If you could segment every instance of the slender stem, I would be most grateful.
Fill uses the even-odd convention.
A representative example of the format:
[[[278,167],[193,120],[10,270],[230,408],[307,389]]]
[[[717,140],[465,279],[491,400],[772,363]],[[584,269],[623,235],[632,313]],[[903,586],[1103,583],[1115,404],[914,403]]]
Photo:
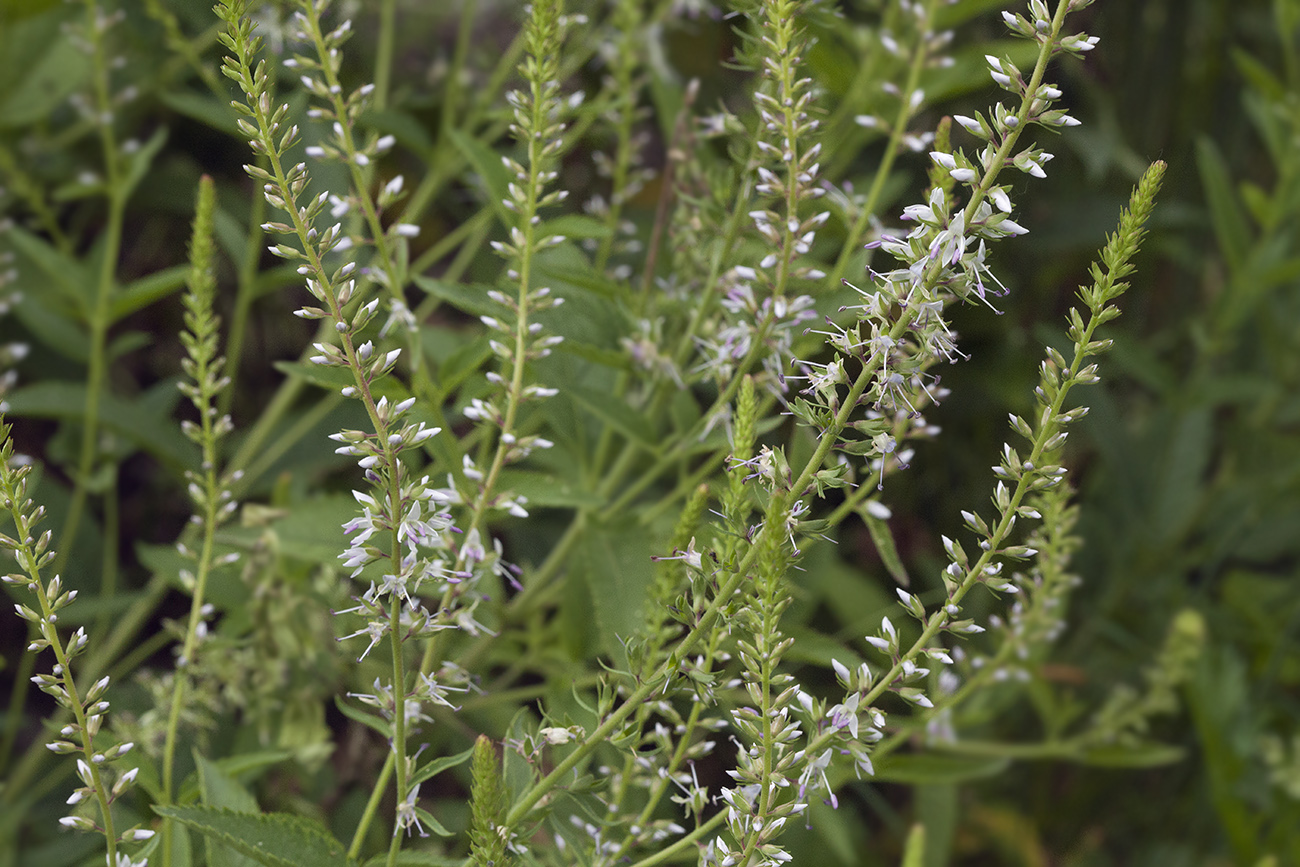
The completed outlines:
[[[60,574],[67,564],[88,498],[88,488],[97,451],[102,391],[106,387],[107,371],[106,348],[108,330],[111,324],[111,303],[115,287],[115,277],[121,245],[127,192],[123,184],[118,149],[110,122],[113,116],[109,66],[98,4],[92,0],[85,0],[87,35],[93,47],[92,84],[99,121],[96,125],[104,160],[105,182],[108,193],[108,210],[93,308],[87,310],[90,341],[82,433],[72,499],[60,534],[59,555],[53,567],[54,574]]]
[[[395,592],[391,597],[389,618],[390,650],[392,658],[393,695],[395,706],[393,724],[393,740],[391,748],[396,772],[395,788],[397,793],[397,810],[400,817],[403,803],[408,796],[406,745],[407,725],[405,706],[406,676],[401,618],[402,600]],[[387,859],[388,867],[395,867],[401,847],[402,837],[400,823],[394,826]],[[400,558],[401,544],[396,523],[394,522],[392,540],[395,561]],[[394,569],[400,568],[400,563],[394,562]]]

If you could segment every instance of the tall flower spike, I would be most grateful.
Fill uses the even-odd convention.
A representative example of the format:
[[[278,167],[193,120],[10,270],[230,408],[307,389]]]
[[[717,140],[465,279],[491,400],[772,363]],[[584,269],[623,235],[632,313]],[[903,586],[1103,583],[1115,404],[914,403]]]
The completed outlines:
[[[882,475],[888,463],[905,461],[893,432],[914,416],[922,398],[935,399],[926,381],[926,368],[954,353],[956,341],[942,313],[951,299],[969,300],[984,283],[984,241],[1025,233],[1004,208],[992,209],[989,193],[1005,165],[1013,164],[1032,175],[1046,163],[1046,157],[1031,147],[1014,156],[1022,130],[1041,119],[1059,92],[1042,84],[1044,69],[1063,38],[1061,28],[1070,2],[1063,0],[1043,39],[1034,73],[1026,79],[1006,61],[998,61],[996,71],[1022,99],[1016,110],[995,109],[988,146],[976,161],[959,151],[937,150],[930,155],[945,181],[935,185],[926,203],[908,208],[902,217],[917,224],[905,237],[886,236],[879,245],[902,262],[898,269],[884,274],[872,274],[873,286],[862,294],[857,334],[871,334],[868,340],[831,340],[833,347],[862,371],[850,382],[834,375],[815,375],[802,399],[791,403],[794,413],[818,427],[822,442],[806,469],[784,488],[796,500],[827,484],[843,484],[835,472],[821,467],[833,444],[878,461]],[[887,689],[922,710],[934,706],[925,689],[930,668],[919,664],[921,658],[948,659],[940,648],[931,655],[929,645],[941,629],[962,635],[983,630],[975,622],[959,619],[961,596],[979,580],[1000,588],[1007,586],[990,557],[1025,558],[1035,553],[1030,547],[1006,543],[1030,478],[1045,486],[1060,480],[1056,468],[1036,467],[1009,454],[1004,463],[1018,484],[1013,490],[1000,482],[994,501],[1005,518],[973,561],[955,540],[944,540],[953,564],[949,603],[931,614],[918,597],[898,588],[905,612],[922,623],[922,639],[906,648],[900,631],[885,617],[879,631],[866,639],[893,663],[874,679],[865,666],[856,674],[844,667],[840,678],[848,690],[842,703],[824,712],[813,701],[802,705],[817,733],[802,752],[800,789],[806,791],[818,782],[817,763],[834,744],[854,756],[860,769],[870,772],[870,746],[880,739],[885,718],[873,703]],[[745,864],[758,847],[754,818],[767,816],[769,777],[750,772],[730,795],[732,833],[743,832],[745,842],[735,861]],[[838,443],[854,411],[866,403],[878,416],[852,425],[863,437]],[[964,207],[957,204],[952,187],[965,187],[971,192]],[[742,648],[742,659],[760,659],[760,653]],[[755,545],[772,536],[767,525]],[[1141,191],[1147,206],[1155,188]],[[878,415],[886,409],[896,414],[892,421]],[[1056,431],[1046,431],[1043,442],[1056,437]],[[790,521],[800,513],[792,506]]]
[[[186,331],[180,336],[187,353],[181,364],[189,379],[178,384],[179,390],[191,400],[200,420],[182,422],[182,432],[201,449],[200,468],[185,472],[194,509],[193,522],[201,528],[202,541],[195,550],[181,543],[177,547],[182,556],[194,561],[194,568],[181,570],[181,580],[191,595],[191,606],[174,677],[164,744],[161,776],[164,803],[172,802],[175,755],[181,715],[189,685],[189,670],[208,629],[205,618],[213,609],[206,599],[207,582],[214,567],[236,561],[238,554],[217,558],[214,551],[216,533],[238,508],[229,486],[238,479],[238,474],[222,476],[217,465],[220,441],[234,428],[230,416],[221,414],[217,405],[221,393],[231,381],[221,373],[226,361],[220,357],[220,318],[212,311],[215,293],[213,227],[216,195],[211,177],[204,176],[200,181],[190,249],[190,272],[187,278],[188,290],[184,297]],[[170,851],[173,828],[171,819],[163,823],[163,851]]]
[[[0,580],[29,590],[34,604],[15,603],[15,614],[35,627],[38,636],[27,648],[34,653],[52,649],[56,661],[50,674],[36,674],[31,680],[74,717],[46,747],[58,755],[77,755],[77,772],[81,784],[67,801],[73,805],[92,802],[97,806],[98,820],[76,814],[59,819],[67,827],[98,832],[104,835],[109,863],[117,861],[120,843],[149,839],[154,833],[135,826],[119,834],[116,829],[111,803],[133,784],[135,773],[110,774],[107,767],[132,750],[134,744],[125,742],[105,747],[100,733],[110,704],[105,698],[110,680],[105,676],[81,692],[73,675],[73,660],[85,653],[89,642],[84,628],[79,628],[65,639],[58,630],[59,612],[74,601],[78,591],[64,589],[60,575],[46,579],[44,572],[56,558],[50,546],[54,531],[46,530],[37,537],[35,529],[46,513],[27,496],[32,464],[15,460],[9,425],[0,418],[0,500],[14,523],[15,536],[0,534],[0,545],[14,556],[21,572],[5,575]]]
[[[393,854],[400,848],[400,830],[416,827],[418,784],[413,783],[406,742],[413,726],[429,719],[421,708],[424,703],[443,703],[447,684],[428,672],[408,673],[403,645],[447,629],[480,629],[472,615],[480,595],[464,582],[465,574],[452,569],[447,535],[452,520],[439,506],[450,498],[413,471],[401,455],[439,432],[404,417],[413,404],[408,398],[392,405],[387,397],[376,397],[377,381],[392,374],[402,350],[383,351],[365,336],[380,303],[377,297],[362,302],[353,262],[334,269],[324,263],[328,253],[348,250],[339,222],[320,232],[315,225],[329,202],[329,193],[306,195],[310,180],[306,164],[288,165],[285,153],[298,137],[297,127],[287,124],[288,105],[272,106],[264,64],[256,61],[260,43],[247,16],[247,0],[224,0],[216,9],[229,28],[219,37],[233,55],[225,59],[222,72],[240,85],[246,99],[233,103],[253,151],[265,156],[270,169],[246,166],[247,173],[263,183],[267,201],[285,213],[289,223],[268,223],[266,230],[293,237],[297,245],[276,244],[273,253],[296,263],[316,304],[297,311],[302,318],[326,320],[337,342],[318,341],[314,363],[348,369],[353,383],[342,389],[343,396],[361,401],[373,432],[342,431],[331,437],[342,444],[339,452],[356,458],[370,489],[353,492],[363,513],[343,526],[352,542],[340,557],[357,578],[369,568],[374,580],[350,611],[369,622],[353,636],[367,635],[371,642],[363,654],[387,638],[393,668],[390,683],[377,682],[375,694],[360,698],[379,708],[392,725],[391,752],[398,808],[394,823]],[[347,32],[345,25],[323,35],[318,18],[326,3],[300,0],[299,20],[305,34],[324,45],[327,61],[320,67],[321,79],[305,76],[304,86],[321,97],[335,96],[331,78],[336,53]],[[437,610],[425,610],[418,593],[425,586],[442,596]],[[364,101],[364,87],[353,101],[336,108],[340,118]],[[334,130],[343,149],[350,148],[346,126]],[[359,167],[363,150],[353,150],[351,164]],[[445,666],[447,678],[459,678],[459,673]]]
[[[500,567],[482,543],[484,517],[490,511],[504,511],[516,516],[527,516],[526,498],[497,488],[502,469],[554,444],[541,436],[517,433],[523,405],[555,395],[555,389],[527,381],[528,363],[547,357],[564,339],[549,332],[535,316],[564,302],[546,286],[536,287],[538,258],[547,249],[566,242],[565,236],[545,230],[540,212],[567,199],[568,191],[548,189],[559,175],[555,169],[565,144],[566,119],[582,104],[582,92],[562,97],[559,84],[561,47],[568,28],[586,19],[561,14],[558,1],[540,0],[529,5],[524,32],[526,56],[519,68],[525,87],[507,93],[512,119],[509,129],[523,150],[522,162],[506,155],[501,158],[511,177],[502,205],[511,215],[508,241],[492,241],[492,247],[507,263],[504,276],[514,290],[491,290],[488,297],[500,307],[500,314],[481,316],[482,323],[497,335],[488,342],[500,366],[487,376],[497,392],[489,399],[474,399],[464,415],[496,430],[497,443],[489,466],[480,469],[467,457],[463,477],[473,489],[462,497],[472,507],[466,544],[458,559],[458,568],[477,565],[481,570]]]

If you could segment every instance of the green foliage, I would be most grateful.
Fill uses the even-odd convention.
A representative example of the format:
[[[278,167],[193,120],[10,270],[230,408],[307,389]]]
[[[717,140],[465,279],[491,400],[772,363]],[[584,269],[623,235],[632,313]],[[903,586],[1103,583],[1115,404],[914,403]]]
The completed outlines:
[[[1300,323],[1300,7],[1292,0],[1155,0],[1149,4],[975,0],[456,3],[224,0],[215,8],[157,0],[0,3],[0,315],[0,388],[7,593],[19,608],[2,644],[7,702],[0,748],[0,864],[163,865],[626,863],[937,865],[967,863],[1285,863],[1300,860],[1295,646]]]

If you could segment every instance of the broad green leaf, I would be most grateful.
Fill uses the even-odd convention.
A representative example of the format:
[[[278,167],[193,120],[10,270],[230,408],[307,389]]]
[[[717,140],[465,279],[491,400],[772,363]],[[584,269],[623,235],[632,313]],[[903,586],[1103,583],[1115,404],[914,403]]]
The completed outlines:
[[[1038,46],[1026,40],[1008,38],[960,46],[949,52],[954,62],[949,66],[929,68],[922,77],[921,85],[928,103],[935,104],[965,94],[993,88],[985,55],[992,55],[1000,58],[1007,57],[1028,75],[1036,61]],[[962,144],[963,140],[954,135],[955,144]],[[965,136],[964,141],[969,142],[972,138]],[[994,0],[999,5],[1001,0]]]
[[[488,335],[477,335],[440,356],[435,354],[439,350],[438,340],[451,340],[451,336],[425,329],[424,345],[427,353],[435,362],[433,370],[439,388],[444,396],[448,396],[470,377],[482,369],[493,356]]]
[[[471,284],[451,283],[422,275],[414,275],[413,280],[418,287],[429,294],[439,298],[461,311],[476,317],[486,315],[496,317],[502,316],[503,310],[498,304],[490,300],[487,293],[493,288],[482,284]]]
[[[843,99],[850,94],[858,65],[864,61],[860,54],[839,40],[823,38],[819,38],[809,46],[804,55],[810,69],[815,73],[816,79],[827,91],[839,99]]]
[[[17,317],[27,332],[48,348],[73,361],[84,363],[88,361],[90,341],[85,326],[57,303],[57,299],[46,293],[37,291],[24,294],[14,308]]]
[[[921,753],[917,754],[892,754],[874,763],[874,781],[914,785],[956,783],[998,775],[1011,764],[1010,758],[1002,757],[968,756],[938,753]]]
[[[40,120],[65,103],[66,99],[87,80],[91,67],[91,57],[67,37],[55,36],[33,54],[17,81],[8,82],[0,104],[0,128],[22,128]],[[37,21],[21,27],[6,28],[5,52],[20,50],[25,42],[29,50],[33,35],[39,33]]]
[[[194,757],[201,788],[201,801],[205,806],[228,809],[240,813],[259,814],[259,804],[248,790],[214,763],[207,761],[196,749]],[[208,867],[249,867],[257,862],[209,836],[206,840]]]
[[[189,266],[178,265],[154,273],[133,282],[117,293],[113,299],[110,316],[111,321],[115,322],[173,293],[184,286]]]
[[[568,300],[565,290],[575,288],[583,289],[607,300],[616,300],[622,297],[626,291],[623,285],[598,272],[579,255],[567,254],[565,249],[549,250],[547,259],[539,264],[538,272],[541,283],[557,286],[557,292]]]
[[[182,590],[179,579],[180,569],[193,569],[193,561],[182,556],[173,544],[157,545],[136,541],[134,548],[136,557],[152,574],[165,576],[169,585],[178,590]],[[218,610],[229,612],[240,609],[247,603],[250,592],[248,586],[233,569],[216,569],[210,575],[204,600],[212,603]],[[223,545],[218,548],[219,555],[234,550]]]
[[[132,606],[146,597],[145,591],[124,591],[119,589],[109,596],[97,595],[79,595],[76,606],[71,606],[58,612],[59,623],[67,627],[88,626],[101,617],[119,617]]]
[[[958,0],[949,4],[942,4],[937,7],[934,26],[936,30],[948,29],[953,28],[974,18],[1007,8],[1006,0]]]
[[[629,638],[640,634],[645,625],[643,611],[648,588],[653,576],[650,539],[642,528],[630,526],[595,525],[584,537],[575,554],[575,560],[585,579],[591,595],[594,618],[602,640],[603,649],[622,664],[623,653],[619,638]]]
[[[809,663],[824,668],[830,668],[832,659],[837,660],[853,670],[864,661],[857,652],[823,633],[800,625],[783,623],[783,631],[795,641],[783,657],[793,662]]]
[[[358,863],[346,857],[346,849],[320,824],[301,816],[281,813],[265,814],[248,814],[208,807],[170,807],[154,806],[154,810],[160,815],[174,819],[268,867],[353,867]]]
[[[215,760],[211,764],[220,769],[223,773],[236,778],[256,772],[263,772],[273,766],[292,758],[294,754],[286,750],[266,750],[257,752],[240,754]]]
[[[608,391],[598,391],[572,384],[565,387],[564,392],[591,413],[646,449],[656,454],[659,444],[653,439],[655,427],[644,415],[613,395]]]
[[[338,556],[347,546],[347,539],[341,525],[358,515],[360,508],[353,497],[345,495],[324,495],[297,502],[284,516],[273,523],[279,550],[282,554],[310,562],[328,566],[338,566]]]
[[[244,786],[217,764],[204,758],[198,751],[194,755],[198,777],[201,803],[206,806],[227,809],[243,813],[258,813],[260,809],[256,799]]]
[[[501,475],[500,489],[527,497],[529,507],[596,508],[604,501],[594,493],[576,487],[570,482],[543,472],[523,470],[504,470]]]

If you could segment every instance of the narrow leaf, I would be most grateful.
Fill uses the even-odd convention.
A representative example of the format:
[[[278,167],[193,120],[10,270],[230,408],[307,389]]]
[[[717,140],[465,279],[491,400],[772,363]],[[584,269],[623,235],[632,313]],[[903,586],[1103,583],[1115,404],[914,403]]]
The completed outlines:
[[[169,807],[155,806],[154,810],[160,815],[180,822],[212,839],[216,840],[268,867],[352,867],[357,863],[346,856],[346,849],[323,826],[304,817],[290,814],[248,814],[208,807]]]

